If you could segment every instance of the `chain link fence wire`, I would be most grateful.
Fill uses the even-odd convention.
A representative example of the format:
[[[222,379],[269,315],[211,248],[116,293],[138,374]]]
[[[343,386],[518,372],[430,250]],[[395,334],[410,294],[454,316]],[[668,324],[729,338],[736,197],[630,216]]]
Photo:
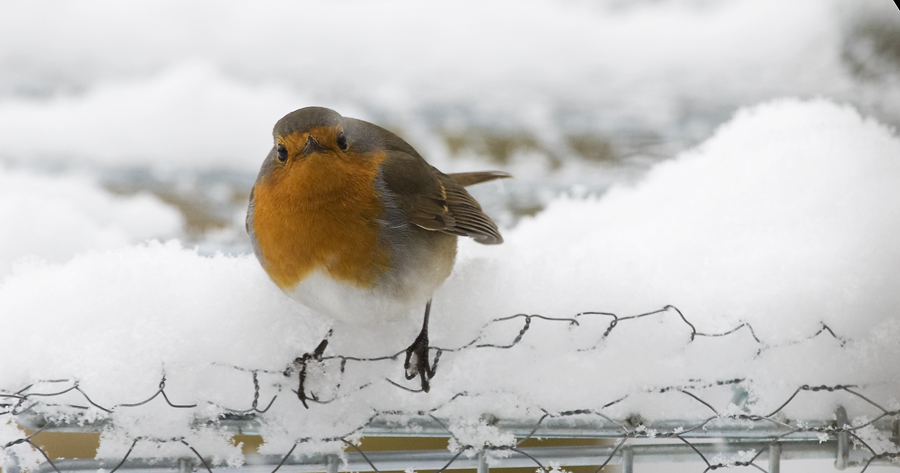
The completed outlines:
[[[631,472],[635,462],[699,461],[703,472],[726,468],[744,467],[760,471],[778,471],[781,459],[804,458],[833,458],[838,469],[856,466],[865,471],[873,464],[900,465],[900,411],[868,397],[864,386],[844,384],[820,385],[801,384],[772,411],[758,416],[734,409],[747,399],[743,378],[694,382],[655,389],[655,394],[678,393],[709,412],[704,418],[647,421],[636,414],[623,418],[612,418],[601,411],[625,400],[628,396],[610,402],[598,409],[555,410],[540,408],[541,416],[525,419],[480,418],[478,422],[514,436],[515,444],[501,445],[465,443],[438,414],[442,405],[426,410],[382,410],[340,436],[293,438],[291,447],[282,454],[246,455],[240,465],[229,465],[248,473],[275,473],[279,471],[364,471],[477,469],[481,473],[492,467],[534,467],[541,473],[557,472],[563,467],[591,465],[599,472],[609,465],[620,464],[624,472]],[[184,472],[199,470],[211,473],[223,462],[203,453],[185,437],[163,438],[147,435],[134,436],[126,453],[117,459],[73,460],[52,459],[33,439],[44,431],[101,432],[114,425],[115,412],[141,407],[159,398],[171,409],[198,410],[200,403],[184,404],[172,399],[167,391],[167,378],[163,373],[156,390],[137,402],[107,405],[98,402],[73,379],[48,379],[35,382],[14,391],[0,390],[0,423],[14,423],[34,432],[0,440],[0,454],[5,454],[4,473],[21,472],[13,447],[27,444],[46,459],[36,470],[41,473],[88,470],[105,472],[174,469]],[[400,360],[406,351],[370,358],[323,354],[318,349],[281,372],[248,369],[233,365],[226,368],[251,373],[253,395],[245,409],[217,406],[222,413],[213,419],[195,415],[196,427],[211,427],[230,434],[258,434],[261,418],[282,395],[314,408],[335,401],[306,391],[304,379],[309,362],[331,367],[342,375],[348,364]],[[606,340],[620,325],[656,316],[673,315],[690,329],[690,341],[707,337],[732,337],[741,331],[749,334],[758,346],[758,355],[771,347],[759,339],[750,323],[742,323],[722,333],[703,333],[676,307],[669,305],[658,310],[624,317],[608,312],[584,312],[566,319],[533,314],[520,314],[495,319],[484,326],[481,333],[495,324],[517,322],[519,329],[507,344],[485,343],[481,334],[466,344],[454,348],[432,347],[434,369],[438,368],[444,353],[484,350],[509,349],[519,344],[537,321],[578,325],[586,317],[601,317],[609,319],[599,340]],[[836,408],[833,419],[788,420],[783,411],[793,403],[833,402],[836,394],[847,395],[878,413],[873,417],[851,422],[844,407]],[[424,451],[365,452],[358,445],[359,437],[449,437],[448,450]],[[615,441],[610,446],[528,447],[522,444],[534,438],[603,438]],[[183,445],[185,456],[133,458],[132,452],[139,444]],[[735,393],[728,410],[718,409],[699,392],[715,386],[731,386]],[[345,454],[294,454],[303,443],[335,443],[346,445]],[[261,375],[283,378],[270,398],[262,396]],[[819,330],[795,344],[825,336],[834,338],[842,346],[847,342],[823,323]],[[468,392],[457,392],[447,403],[469,396]],[[399,390],[419,391],[385,379]],[[370,387],[366,384],[355,387],[360,392]],[[894,390],[900,381],[888,380]]]

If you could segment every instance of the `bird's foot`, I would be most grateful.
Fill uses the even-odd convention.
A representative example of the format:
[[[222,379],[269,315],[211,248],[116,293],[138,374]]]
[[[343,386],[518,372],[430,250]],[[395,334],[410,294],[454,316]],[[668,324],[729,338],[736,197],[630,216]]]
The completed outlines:
[[[429,344],[427,330],[423,330],[414,341],[406,350],[406,356],[404,364],[405,375],[408,380],[414,379],[418,375],[420,378],[423,392],[429,392],[430,388],[429,380],[434,376],[434,370],[429,361]]]
[[[305,384],[307,373],[307,364],[311,361],[321,361],[324,351],[328,344],[327,335],[312,353],[306,353],[294,360],[294,367],[299,371],[299,384],[297,394],[299,399],[305,408],[308,408],[307,399],[316,400],[315,395],[307,396],[305,389]]]

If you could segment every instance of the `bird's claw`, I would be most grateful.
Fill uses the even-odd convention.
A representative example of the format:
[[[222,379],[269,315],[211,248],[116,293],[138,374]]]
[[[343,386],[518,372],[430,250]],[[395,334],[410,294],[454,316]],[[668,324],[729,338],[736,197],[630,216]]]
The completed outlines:
[[[297,392],[298,398],[306,409],[310,408],[309,407],[306,400],[316,400],[314,395],[308,397],[305,391],[305,383],[307,372],[307,365],[310,360],[321,361],[324,351],[328,344],[327,335],[312,353],[306,353],[295,359],[294,366],[298,368],[299,374],[299,383]],[[330,331],[328,335],[332,334]]]
[[[410,380],[420,376],[422,389],[425,392],[429,392],[430,388],[429,380],[434,376],[434,371],[429,362],[429,346],[427,332],[423,331],[407,349],[404,365],[405,375],[406,379]]]

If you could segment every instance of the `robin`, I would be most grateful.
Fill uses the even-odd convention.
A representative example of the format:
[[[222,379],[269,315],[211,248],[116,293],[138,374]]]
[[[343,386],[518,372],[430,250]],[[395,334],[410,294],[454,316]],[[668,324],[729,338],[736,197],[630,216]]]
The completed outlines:
[[[425,393],[434,372],[428,360],[428,323],[433,291],[450,275],[456,255],[458,236],[467,236],[482,244],[499,244],[503,241],[496,225],[464,187],[511,175],[497,171],[445,174],[427,163],[412,146],[386,129],[361,120],[344,117],[327,108],[306,107],[287,114],[276,123],[273,131],[274,143],[263,164],[250,196],[246,225],[256,255],[267,274],[287,295],[326,315],[343,321],[390,320],[425,304],[422,330],[406,351],[404,367],[407,380],[419,376]],[[314,356],[321,356],[325,341]],[[305,400],[302,387],[298,395]]]

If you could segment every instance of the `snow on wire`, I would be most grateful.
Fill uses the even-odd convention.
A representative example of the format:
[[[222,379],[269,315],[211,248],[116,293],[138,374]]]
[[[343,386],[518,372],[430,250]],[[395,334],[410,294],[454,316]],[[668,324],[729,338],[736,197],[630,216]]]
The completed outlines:
[[[747,409],[747,378],[695,379],[681,384],[642,389],[632,395],[655,396],[677,392],[706,411],[706,415],[688,419],[646,419],[637,413],[615,416],[604,412],[631,397],[630,393],[597,407],[561,410],[539,407],[530,418],[504,418],[486,414],[472,424],[515,436],[511,442],[464,436],[440,412],[446,406],[475,395],[460,390],[441,403],[422,409],[378,410],[338,435],[290,438],[291,446],[278,455],[246,456],[246,464],[268,465],[273,473],[286,465],[322,465],[317,471],[337,471],[338,455],[347,471],[379,471],[379,459],[386,458],[382,452],[364,452],[358,445],[360,436],[437,436],[450,438],[450,448],[430,461],[446,462],[437,471],[467,467],[475,456],[481,469],[517,456],[546,473],[566,465],[565,456],[582,458],[589,455],[596,459],[597,472],[615,461],[630,462],[637,456],[652,454],[655,446],[628,442],[643,439],[670,440],[704,464],[704,472],[726,467],[752,467],[766,472],[758,463],[766,451],[771,470],[782,449],[800,452],[820,444],[826,458],[829,450],[837,450],[836,466],[861,465],[864,472],[871,464],[899,461],[900,409],[890,409],[864,395],[865,386],[846,384],[800,384],[772,410],[754,414]],[[181,403],[167,392],[167,378],[163,369],[157,390],[137,402],[109,404],[99,403],[74,379],[40,380],[15,391],[0,391],[0,423],[17,423],[35,432],[0,440],[0,454],[6,453],[6,472],[16,471],[12,448],[27,444],[45,458],[39,471],[97,468],[115,470],[142,467],[177,467],[183,459],[143,461],[130,458],[139,444],[180,444],[190,452],[194,466],[211,472],[221,458],[205,454],[185,436],[131,435],[129,448],[117,459],[72,461],[52,459],[33,439],[42,432],[56,430],[103,432],[115,427],[115,412],[145,406],[160,397],[168,408],[195,410],[194,427],[234,433],[259,433],[263,418],[281,396],[310,405],[313,410],[345,397],[363,394],[375,384],[370,381],[347,388],[342,385],[348,365],[402,360],[405,350],[390,355],[367,358],[334,354],[303,357],[283,371],[260,370],[227,365],[221,368],[250,373],[254,392],[247,408],[228,407],[212,401]],[[762,341],[748,322],[719,333],[702,332],[677,308],[670,305],[654,311],[622,317],[610,312],[582,312],[566,319],[534,314],[518,314],[489,321],[474,339],[458,347],[433,347],[433,369],[439,369],[443,354],[492,350],[509,350],[520,344],[528,332],[538,330],[535,323],[561,323],[578,330],[588,318],[606,320],[595,345],[574,349],[578,351],[595,350],[623,324],[671,316],[690,330],[688,344],[700,338],[736,337],[744,331],[757,345],[757,356],[774,347]],[[874,418],[860,417],[850,422],[842,405],[835,410],[834,420],[791,420],[784,411],[809,393],[819,396],[848,395],[855,403],[874,409]],[[521,445],[529,439],[550,437],[612,438],[615,442],[607,447],[571,448],[529,448]],[[302,462],[294,451],[309,443],[345,445],[349,453],[321,455],[307,454]],[[316,375],[334,380],[331,398],[318,395],[303,384],[312,364]],[[735,393],[724,410],[698,392],[727,386]],[[746,447],[723,457],[702,440],[722,437]],[[788,344],[801,344],[827,335],[842,348],[848,342],[823,323],[816,332]],[[494,326],[514,324],[505,343],[486,341],[485,333]],[[385,377],[386,384],[409,394],[420,391]],[[261,376],[277,380],[270,385],[276,393],[265,397]],[[409,468],[420,468],[409,454]],[[856,448],[851,458],[850,443]]]

